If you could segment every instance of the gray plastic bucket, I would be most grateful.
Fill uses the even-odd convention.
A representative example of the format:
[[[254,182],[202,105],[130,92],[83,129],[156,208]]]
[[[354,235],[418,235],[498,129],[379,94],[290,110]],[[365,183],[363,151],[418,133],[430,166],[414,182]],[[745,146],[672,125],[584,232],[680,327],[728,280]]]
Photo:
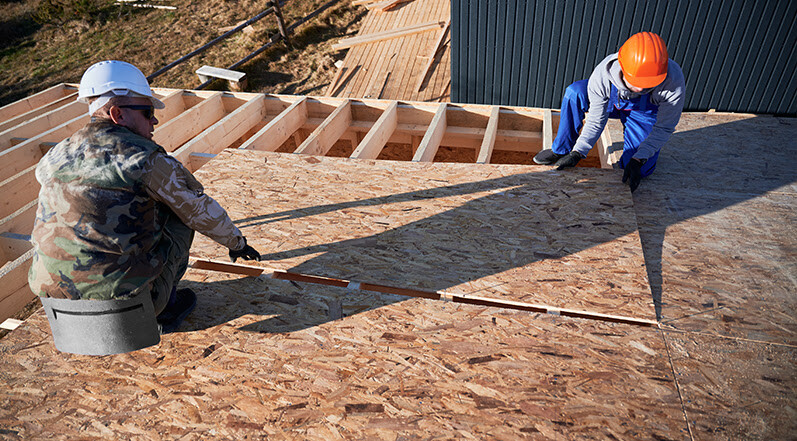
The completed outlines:
[[[63,352],[87,355],[108,355],[129,352],[158,344],[161,339],[150,294],[146,293],[129,299],[109,300],[76,300],[40,297],[49,321],[56,349]]]

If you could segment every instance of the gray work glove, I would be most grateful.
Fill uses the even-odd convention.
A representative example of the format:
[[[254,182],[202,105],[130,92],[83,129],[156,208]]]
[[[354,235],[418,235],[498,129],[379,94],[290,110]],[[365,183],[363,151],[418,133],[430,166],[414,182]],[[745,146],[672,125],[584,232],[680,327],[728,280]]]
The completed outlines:
[[[246,239],[244,237],[244,242],[245,246],[241,250],[235,251],[230,248],[229,255],[232,262],[236,262],[237,258],[241,258],[245,260],[253,260],[260,261],[261,257],[260,253],[252,247],[246,243]]]
[[[571,151],[571,152],[559,159],[554,165],[557,170],[561,170],[572,167],[576,166],[579,161],[585,157],[575,151]]]

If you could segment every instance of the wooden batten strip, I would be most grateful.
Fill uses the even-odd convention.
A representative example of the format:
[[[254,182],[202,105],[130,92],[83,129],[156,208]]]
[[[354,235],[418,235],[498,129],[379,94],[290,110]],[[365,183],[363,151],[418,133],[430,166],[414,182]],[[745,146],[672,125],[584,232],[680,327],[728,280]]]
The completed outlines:
[[[44,142],[59,142],[84,126],[89,120],[88,114],[83,114],[50,130],[28,139],[17,145],[1,152],[0,153],[0,182],[9,178],[33,165],[37,164],[39,160],[43,155],[41,145]]]
[[[2,199],[0,199],[0,219],[6,218],[38,197],[38,193],[40,186],[35,176],[36,165],[34,165],[4,181],[0,182],[0,195],[2,195]]]
[[[208,153],[217,154],[243,136],[265,117],[265,95],[260,95],[245,103],[186,143],[172,154],[176,158],[192,171],[197,171],[192,167],[193,161],[189,161],[189,154],[194,153]]]
[[[190,268],[237,274],[253,277],[266,276],[270,278],[298,282],[312,283],[343,288],[360,289],[369,291],[460,303],[467,304],[502,308],[594,320],[648,327],[658,327],[658,322],[652,320],[578,310],[507,300],[472,296],[439,291],[433,291],[398,287],[297,273],[276,269],[204,259],[190,257],[189,262]]]
[[[445,21],[435,21],[417,24],[396,29],[378,32],[340,40],[337,44],[332,45],[332,50],[342,50],[357,45],[371,43],[389,39],[401,37],[438,28],[445,25]]]
[[[162,146],[167,152],[171,152],[192,138],[223,117],[225,112],[222,100],[223,92],[216,92],[202,102],[190,108],[168,122],[154,132],[153,141]]]
[[[77,89],[69,86],[62,83],[54,86],[25,98],[6,105],[0,108],[0,121],[5,121],[30,111],[46,105],[67,95],[74,92]]]
[[[599,154],[601,168],[606,169],[612,169],[614,163],[619,161],[620,152],[615,159],[613,153],[608,151],[612,146],[612,142],[608,127],[604,129],[599,138],[596,146]]]
[[[356,148],[350,157],[361,159],[376,159],[396,129],[398,121],[397,114],[397,101],[392,101],[388,107],[383,113]]]
[[[28,274],[32,261],[34,250],[31,249],[19,257],[0,268],[0,282],[3,286],[3,289],[0,293],[0,322],[12,316],[22,309],[25,305],[35,298],[34,294],[30,290],[28,286]]]
[[[490,163],[490,159],[495,146],[498,128],[500,106],[495,106],[491,112],[485,132],[484,138],[480,147],[476,163],[485,164]]]
[[[545,109],[543,112],[543,124],[542,129],[543,137],[542,135],[543,142],[542,149],[551,149],[553,140],[553,130],[552,111],[549,109]]]
[[[412,160],[416,162],[431,162],[434,158],[442,141],[447,129],[447,122],[446,118],[447,110],[447,103],[441,103],[438,107],[432,120],[429,125],[419,146]]]
[[[276,151],[291,136],[306,123],[308,116],[307,104],[308,100],[307,97],[301,97],[280,113],[265,126],[241,145],[239,149],[250,149],[268,151]]]
[[[56,109],[45,113],[28,121],[19,124],[0,133],[0,151],[12,147],[11,138],[30,138],[58,126],[79,116],[83,115],[87,115],[88,107],[86,104],[73,101]]]
[[[299,147],[295,152],[298,154],[319,155],[324,156],[349,127],[352,123],[351,100],[347,99],[330,114],[319,127],[314,130],[310,135]]]

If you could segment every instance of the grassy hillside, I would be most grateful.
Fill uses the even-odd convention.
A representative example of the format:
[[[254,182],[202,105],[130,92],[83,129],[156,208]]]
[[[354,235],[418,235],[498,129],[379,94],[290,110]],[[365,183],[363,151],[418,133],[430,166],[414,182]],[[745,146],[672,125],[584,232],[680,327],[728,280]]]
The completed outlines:
[[[107,59],[123,60],[135,64],[147,75],[197,48],[223,33],[220,29],[235,25],[252,17],[267,8],[267,0],[150,0],[151,4],[176,6],[176,10],[134,8],[107,0],[0,0],[0,106],[4,105],[61,82],[78,82],[83,71],[95,62]],[[343,0],[297,30],[291,49],[280,43],[239,68],[249,74],[249,91],[300,94],[321,94],[334,73],[333,62],[344,55],[330,51],[330,44],[342,36],[356,33],[365,14],[365,8],[351,6],[349,0]],[[226,68],[262,45],[277,31],[276,18],[272,15],[261,20],[245,32],[241,32],[155,79],[153,86],[184,88],[194,87],[201,83],[193,72],[203,64]],[[282,6],[286,22],[290,24],[323,4],[327,0],[289,0]],[[210,88],[225,88],[219,81]]]

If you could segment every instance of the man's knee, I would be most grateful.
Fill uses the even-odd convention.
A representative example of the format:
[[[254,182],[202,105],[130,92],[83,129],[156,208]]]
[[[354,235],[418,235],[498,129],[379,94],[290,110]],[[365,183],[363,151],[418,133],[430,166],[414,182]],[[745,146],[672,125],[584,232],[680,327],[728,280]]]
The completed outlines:
[[[587,87],[588,80],[581,80],[573,83],[568,86],[565,90],[564,99],[577,100],[585,100],[588,98]]]

